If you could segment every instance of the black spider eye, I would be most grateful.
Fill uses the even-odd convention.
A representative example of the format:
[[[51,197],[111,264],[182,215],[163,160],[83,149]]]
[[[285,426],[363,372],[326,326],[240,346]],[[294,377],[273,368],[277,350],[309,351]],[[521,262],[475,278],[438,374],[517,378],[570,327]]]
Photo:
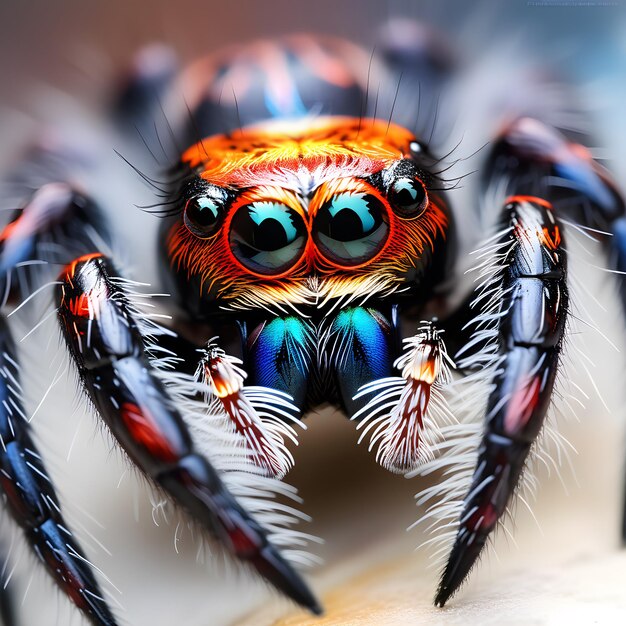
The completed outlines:
[[[381,201],[373,195],[365,193],[344,192],[335,195],[321,206],[315,218],[313,236],[318,247],[327,258],[344,266],[353,266],[358,265],[374,257],[383,247],[389,231],[387,210]]]
[[[411,218],[419,216],[426,208],[428,201],[427,193],[422,183],[418,180],[407,177],[403,177],[397,179],[392,185],[390,191],[390,200],[400,217]]]
[[[224,203],[221,199],[209,196],[203,196],[189,199],[185,205],[184,218],[185,226],[195,235],[202,238],[206,238],[212,236],[217,230],[222,218],[223,214]]]
[[[285,272],[299,260],[306,246],[307,232],[303,219],[295,210],[279,202],[259,201],[239,207],[233,218],[230,227],[229,240],[234,256],[246,267],[255,272],[266,275],[276,275]]]

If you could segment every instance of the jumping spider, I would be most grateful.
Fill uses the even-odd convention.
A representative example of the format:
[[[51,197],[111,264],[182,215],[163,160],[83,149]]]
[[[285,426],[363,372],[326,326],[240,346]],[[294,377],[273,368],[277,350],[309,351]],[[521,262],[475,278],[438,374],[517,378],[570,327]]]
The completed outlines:
[[[162,218],[159,241],[162,275],[176,312],[169,329],[145,318],[132,293],[133,283],[120,276],[108,254],[106,219],[60,165],[4,227],[0,236],[4,300],[8,306],[29,297],[30,281],[11,281],[11,276],[38,274],[64,266],[55,288],[59,325],[87,396],[133,463],[228,551],[293,600],[316,614],[323,608],[283,552],[285,538],[267,499],[294,462],[286,445],[309,410],[326,402],[337,406],[368,435],[382,465],[395,472],[413,472],[429,461],[445,427],[454,423],[444,392],[456,367],[459,373],[485,371],[492,385],[484,412],[485,424],[472,482],[457,508],[456,535],[434,602],[442,607],[463,582],[511,500],[550,403],[570,307],[563,215],[594,228],[622,232],[624,203],[610,176],[579,143],[539,119],[520,114],[499,130],[484,162],[482,186],[499,208],[498,227],[484,247],[481,284],[455,311],[447,301],[458,244],[453,211],[454,186],[433,143],[410,128],[406,112],[418,108],[418,83],[425,99],[450,77],[450,58],[416,40],[413,47],[382,46],[374,56],[341,40],[297,36],[216,53],[176,75],[169,63],[139,66],[116,103],[117,124],[149,136],[155,107],[171,93],[186,94],[188,109],[170,116],[173,134],[186,146],[164,181],[139,173],[162,196],[151,210]],[[17,353],[4,316],[0,318],[1,484],[10,512],[50,575],[93,624],[117,624],[86,558],[63,517],[55,492],[23,416]],[[381,105],[370,84],[373,65],[398,85],[388,118],[377,114]],[[617,243],[618,266],[623,267],[624,249]]]

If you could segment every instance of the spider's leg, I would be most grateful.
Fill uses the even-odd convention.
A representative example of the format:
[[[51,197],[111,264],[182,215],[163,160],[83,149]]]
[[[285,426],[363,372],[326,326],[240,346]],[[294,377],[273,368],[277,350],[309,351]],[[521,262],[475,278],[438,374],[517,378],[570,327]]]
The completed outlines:
[[[494,143],[486,170],[486,177],[495,178],[506,172],[509,176],[515,171],[514,186],[522,191],[537,185],[538,179],[549,192],[559,210],[565,211],[583,226],[607,232],[610,236],[604,240],[609,254],[609,262],[613,270],[619,274],[618,285],[623,310],[626,314],[626,254],[626,203],[622,194],[608,170],[594,160],[586,147],[571,141],[554,129],[533,118],[523,117],[515,120],[506,127]],[[622,538],[626,542],[626,501],[625,497],[622,532]]]
[[[488,309],[500,298],[499,311],[477,316],[475,342],[483,342],[491,336],[490,319],[500,319],[495,333],[494,358],[499,365],[487,407],[486,426],[470,491],[464,502],[458,534],[442,578],[435,602],[441,606],[457,590],[479,555],[489,534],[503,514],[520,477],[530,448],[540,430],[549,404],[559,359],[568,306],[565,256],[561,239],[562,230],[550,204],[541,198],[549,198],[560,214],[572,214],[585,225],[613,230],[618,260],[626,258],[626,248],[619,234],[625,211],[624,201],[607,171],[595,162],[583,146],[570,142],[556,131],[531,118],[520,118],[508,126],[494,144],[485,174],[487,194],[515,193],[504,211],[509,226],[499,249],[491,253],[501,265],[476,301]]]
[[[321,611],[317,601],[301,578],[269,541],[265,531],[239,504],[225,486],[216,470],[195,448],[189,430],[158,377],[145,351],[145,341],[134,319],[126,296],[120,284],[111,279],[115,276],[110,262],[103,255],[93,254],[78,259],[66,268],[58,289],[59,317],[63,334],[73,356],[86,391],[113,434],[136,465],[200,523],[217,537],[233,555],[256,569],[258,573],[289,597],[317,614]]]
[[[517,194],[535,193],[539,184],[560,213],[572,218],[582,226],[609,232],[606,241],[612,266],[620,273],[626,272],[626,203],[623,196],[608,170],[593,159],[590,152],[585,146],[572,142],[556,130],[533,118],[522,117],[509,124],[495,140],[485,170],[484,189],[490,189],[493,180],[507,178]],[[626,312],[626,281],[620,280],[621,297],[623,306]]]
[[[541,198],[529,196],[513,196],[506,201],[502,219],[508,227],[502,235],[499,260],[501,267],[489,282],[488,289],[497,287],[501,307],[495,315],[499,320],[492,356],[499,363],[486,409],[486,425],[471,486],[463,505],[457,536],[440,582],[435,604],[443,606],[465,578],[481,552],[489,535],[503,514],[517,485],[531,447],[542,426],[550,400],[559,361],[568,307],[568,294],[566,280],[566,258],[561,236],[562,230],[550,204]],[[483,331],[491,312],[477,318],[477,335]]]
[[[591,229],[590,234],[598,238],[608,249],[610,266],[619,273],[626,273],[626,201],[608,170],[594,160],[586,147],[572,141],[555,129],[533,118],[521,117],[508,124],[494,140],[484,168],[482,186],[486,191],[486,201],[493,190],[502,193],[502,180],[511,193],[547,196],[559,214],[575,222],[575,226]],[[451,349],[464,347],[471,340],[473,331],[469,323],[475,317],[474,294],[470,295],[440,322],[446,332],[446,339]],[[626,281],[621,276],[618,283],[623,307],[626,312]],[[479,351],[484,344],[474,341],[472,346],[464,355]]]
[[[0,315],[0,488],[4,493],[12,516],[23,530],[28,543],[62,591],[83,611],[91,623],[98,625],[114,625],[116,621],[106,603],[88,560],[73,535],[70,526],[64,519],[54,487],[31,435],[22,402],[22,392],[19,381],[18,357],[4,316]],[[41,188],[28,203],[0,233],[0,283],[5,302],[9,298],[21,299],[27,296],[20,287],[30,287],[28,278],[34,278],[35,284],[47,271],[38,276],[36,269],[47,265],[29,265],[42,251],[41,246],[49,242],[47,238],[53,230],[61,249],[68,239],[86,240],[97,219],[88,201],[63,183],[51,183]],[[17,274],[20,278],[17,289],[11,286],[11,277]],[[47,261],[53,261],[57,258],[58,251],[49,251]],[[31,277],[23,273],[31,269]]]
[[[54,277],[50,271],[52,265],[63,265],[79,254],[92,250],[95,245],[99,249],[108,247],[108,234],[98,207],[91,200],[65,182],[49,182],[40,187],[31,197],[23,208],[15,212],[12,219],[0,230],[0,304],[4,305],[8,301],[19,301]]]
[[[0,316],[0,396],[2,403],[0,410],[0,437],[2,445],[0,449],[0,486],[5,495],[12,516],[22,528],[28,542],[57,584],[85,614],[94,625],[112,625],[116,622],[107,605],[89,564],[62,515],[60,505],[51,480],[36,446],[31,436],[21,400],[16,352],[5,320]]]

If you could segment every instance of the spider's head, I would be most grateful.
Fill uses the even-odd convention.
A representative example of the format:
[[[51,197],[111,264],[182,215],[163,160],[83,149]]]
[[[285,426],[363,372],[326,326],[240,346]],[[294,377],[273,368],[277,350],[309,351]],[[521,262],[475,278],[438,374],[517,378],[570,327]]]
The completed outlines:
[[[295,307],[320,305],[340,298],[361,299],[375,295],[385,296],[407,287],[418,286],[428,269],[435,247],[444,241],[448,217],[442,200],[434,191],[431,179],[414,158],[419,146],[410,132],[383,121],[346,118],[324,118],[279,124],[272,123],[206,139],[186,151],[181,159],[190,172],[180,188],[180,207],[174,224],[168,227],[165,239],[166,252],[180,288],[184,283],[187,297],[199,299],[192,308],[199,313],[206,304],[243,310],[289,305]]]

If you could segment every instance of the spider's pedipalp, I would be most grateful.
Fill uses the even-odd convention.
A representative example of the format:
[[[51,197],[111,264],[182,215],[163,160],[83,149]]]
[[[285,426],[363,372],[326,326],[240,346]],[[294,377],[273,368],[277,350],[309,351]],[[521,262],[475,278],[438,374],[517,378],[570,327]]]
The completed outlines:
[[[432,449],[440,435],[440,427],[453,421],[441,391],[450,380],[450,367],[454,365],[447,354],[443,340],[433,323],[425,322],[415,336],[404,340],[405,348],[403,355],[396,359],[394,366],[401,371],[401,376],[372,381],[361,388],[354,398],[370,397],[367,403],[350,418],[359,421],[357,429],[362,430],[359,442],[371,432],[369,450],[378,445],[376,460],[391,471],[402,473],[414,469],[432,457]]]
[[[267,475],[282,478],[294,464],[294,459],[284,442],[285,437],[297,444],[297,436],[291,424],[304,425],[296,416],[298,409],[291,403],[291,397],[284,393],[267,387],[243,387],[247,374],[240,366],[242,361],[227,355],[211,341],[198,367],[196,377],[204,381],[207,391],[206,401],[210,403],[217,413],[225,416],[253,460]]]

